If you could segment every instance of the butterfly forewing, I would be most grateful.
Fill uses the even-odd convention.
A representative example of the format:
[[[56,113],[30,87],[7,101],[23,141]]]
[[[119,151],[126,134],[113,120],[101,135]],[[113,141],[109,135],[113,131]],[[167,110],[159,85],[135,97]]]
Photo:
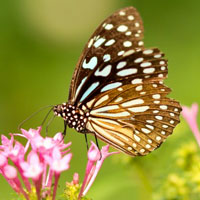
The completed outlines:
[[[89,114],[88,120],[86,126],[88,132],[94,133],[97,137],[124,152],[133,156],[138,155],[145,155],[157,148],[172,132],[174,128],[179,122],[179,117],[181,108],[178,102],[165,96],[172,91],[162,83],[167,76],[168,71],[167,66],[167,60],[163,58],[164,54],[157,48],[146,49],[143,45],[143,24],[138,12],[135,8],[129,7],[116,12],[105,20],[96,30],[89,40],[80,58],[73,76],[70,89],[69,103],[82,110],[86,110]]]
[[[128,7],[123,9],[116,12],[105,20],[97,29],[93,34],[86,45],[82,54],[77,64],[77,66],[73,76],[70,89],[69,102],[76,104],[85,100],[85,96],[89,97],[92,92],[94,88],[100,86],[103,81],[108,73],[103,76],[104,77],[99,76],[97,81],[97,77],[93,75],[95,71],[99,68],[99,70],[110,63],[114,62],[119,59],[124,57],[129,54],[134,50],[139,49],[143,47],[143,26],[141,18],[139,14],[136,9],[132,7]],[[92,86],[91,90],[87,92],[83,98],[84,92],[91,86]],[[109,71],[109,66],[106,70]]]

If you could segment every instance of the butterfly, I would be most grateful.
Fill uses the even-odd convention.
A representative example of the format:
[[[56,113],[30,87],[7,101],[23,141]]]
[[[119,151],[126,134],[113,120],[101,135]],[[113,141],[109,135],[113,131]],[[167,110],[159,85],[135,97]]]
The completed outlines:
[[[141,155],[145,155],[149,153],[160,146],[163,141],[171,134],[178,123],[181,110],[180,104],[176,100],[165,97],[170,93],[171,89],[164,85],[163,81],[167,76],[168,72],[166,60],[163,53],[157,48],[145,48],[143,41],[143,22],[137,10],[133,7],[127,7],[114,13],[104,21],[99,26],[90,38],[84,49],[75,69],[71,83],[68,102],[54,106],[54,111],[55,115],[60,116],[64,119],[65,127],[68,126],[81,133],[91,133],[101,140],[111,145],[121,151],[132,156]]]

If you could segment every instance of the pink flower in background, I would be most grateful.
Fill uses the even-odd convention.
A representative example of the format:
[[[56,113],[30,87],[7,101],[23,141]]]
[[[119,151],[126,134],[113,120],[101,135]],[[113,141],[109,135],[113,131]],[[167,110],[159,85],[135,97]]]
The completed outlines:
[[[198,105],[199,104],[193,103],[191,107],[183,106],[182,107],[183,111],[182,109],[182,114],[184,118],[187,122],[191,129],[196,139],[196,142],[197,140],[199,147],[200,145],[200,132],[198,128],[197,121]]]

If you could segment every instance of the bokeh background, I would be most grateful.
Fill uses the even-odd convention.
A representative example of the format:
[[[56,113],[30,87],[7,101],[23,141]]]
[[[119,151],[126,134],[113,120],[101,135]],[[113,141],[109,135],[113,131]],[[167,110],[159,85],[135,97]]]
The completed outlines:
[[[128,6],[133,6],[137,8],[143,18],[145,30],[145,37],[144,41],[147,47],[158,47],[165,53],[169,61],[169,77],[166,82],[173,90],[170,96],[181,101],[181,105],[189,105],[193,102],[200,102],[199,80],[200,72],[200,1],[196,0],[169,1],[151,0],[103,0],[99,1],[89,0],[80,1],[60,0],[7,0],[0,2],[0,134],[7,134],[11,132],[18,132],[17,127],[21,121],[43,106],[61,103],[66,101],[73,70],[86,42],[99,23],[116,10]],[[173,135],[157,150],[145,157],[130,159],[126,156],[117,156],[106,160],[97,178],[88,195],[95,200],[108,200],[135,199],[139,200],[154,199],[154,194],[160,192],[159,187],[166,182],[169,173],[174,170],[175,159],[174,154],[183,144],[187,144],[193,140],[193,136],[183,119],[181,124],[177,127]],[[86,161],[86,148],[84,136],[68,129],[66,140],[73,142],[72,148],[73,156],[70,170],[63,174],[58,193],[62,193],[65,181],[71,181],[74,172],[78,172],[83,180]],[[11,199],[13,192],[4,179],[0,176],[0,199]],[[43,111],[25,124],[24,128],[35,128],[39,126],[47,111]],[[63,130],[63,123],[61,119],[55,119],[49,129],[49,136]]]

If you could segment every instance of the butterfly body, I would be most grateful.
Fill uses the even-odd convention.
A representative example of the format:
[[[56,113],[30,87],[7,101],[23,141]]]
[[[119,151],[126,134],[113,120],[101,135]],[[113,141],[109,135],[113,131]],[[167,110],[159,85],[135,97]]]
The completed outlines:
[[[89,132],[86,128],[86,124],[88,120],[89,113],[82,110],[83,109],[77,108],[73,105],[65,103],[62,104],[56,105],[54,108],[54,114],[58,116],[63,118],[63,119],[70,128],[74,128],[77,131],[81,133],[84,133]]]
[[[168,73],[167,65],[168,63],[161,51],[157,48],[145,48],[143,41],[143,25],[142,20],[137,10],[131,6],[117,11],[109,17],[101,24],[90,38],[84,49],[76,67],[71,83],[69,95],[68,103],[55,106],[54,113],[63,118],[68,126],[73,128],[82,133],[91,133],[112,146],[132,156],[141,155],[145,155],[158,148],[167,137],[172,134],[174,128],[180,122],[179,118],[181,110],[181,106],[176,100],[166,97],[172,90],[163,84],[163,82]]]

